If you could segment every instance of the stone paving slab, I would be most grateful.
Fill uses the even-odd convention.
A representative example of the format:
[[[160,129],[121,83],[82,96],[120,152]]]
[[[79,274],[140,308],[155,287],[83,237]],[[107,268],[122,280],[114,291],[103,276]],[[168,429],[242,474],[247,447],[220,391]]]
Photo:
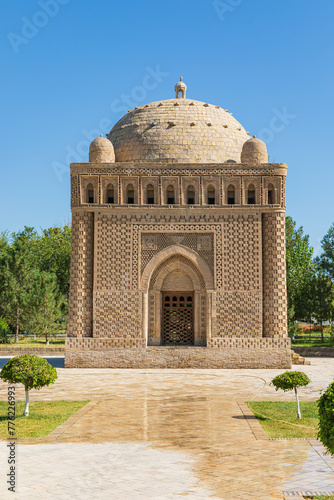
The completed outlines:
[[[33,392],[31,399],[92,399],[90,403],[61,425],[48,437],[42,440],[27,440],[18,444],[19,470],[19,492],[11,498],[84,498],[139,499],[144,498],[239,499],[263,500],[281,498],[304,491],[334,491],[334,460],[326,455],[318,440],[269,440],[244,402],[253,399],[287,399],[287,394],[281,394],[269,386],[269,381],[282,370],[76,370],[58,370],[59,378],[55,386]],[[315,386],[301,391],[301,400],[313,400],[333,380],[334,361],[325,359],[325,363],[298,367],[307,373]],[[0,497],[6,497],[4,473],[8,466],[6,462],[6,441],[1,441],[0,449]],[[0,382],[0,398],[5,399],[7,385]]]
[[[276,391],[269,383],[277,375],[286,370],[268,369],[206,369],[142,369],[58,369],[58,378],[55,383],[39,391],[35,390],[30,391],[32,400],[44,400],[65,399],[70,400],[107,398],[114,395],[116,386],[124,395],[128,394],[131,397],[144,392],[154,395],[158,388],[167,392],[171,390],[175,393],[179,386],[182,392],[186,387],[187,393],[197,394],[207,390],[216,390],[218,394],[230,399],[241,401],[254,400],[294,400],[293,392]],[[306,401],[315,401],[319,396],[319,390],[324,389],[334,380],[334,358],[314,358],[311,365],[306,366],[302,365],[293,368],[308,374],[313,383],[300,390],[301,400]],[[0,382],[0,400],[6,399],[7,395],[6,385]],[[24,399],[24,389],[18,384],[17,389],[17,397]],[[182,388],[178,382],[182,380]]]

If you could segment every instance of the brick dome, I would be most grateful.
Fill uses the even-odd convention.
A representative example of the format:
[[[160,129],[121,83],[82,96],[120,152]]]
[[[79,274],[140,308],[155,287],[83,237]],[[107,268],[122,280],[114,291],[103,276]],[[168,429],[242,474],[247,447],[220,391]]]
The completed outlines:
[[[119,120],[109,133],[108,137],[114,147],[117,162],[169,160],[178,163],[221,163],[231,160],[240,162],[241,152],[243,145],[249,138],[245,130],[235,118],[228,112],[220,107],[202,102],[184,98],[176,98],[147,104],[130,111]]]
[[[241,156],[241,162],[247,164],[253,164],[268,163],[268,156],[266,144],[261,140],[254,136],[250,139],[243,145]]]
[[[101,133],[101,136],[93,140],[89,148],[89,162],[96,163],[110,163],[115,161],[115,154],[113,145],[108,138],[104,138]]]

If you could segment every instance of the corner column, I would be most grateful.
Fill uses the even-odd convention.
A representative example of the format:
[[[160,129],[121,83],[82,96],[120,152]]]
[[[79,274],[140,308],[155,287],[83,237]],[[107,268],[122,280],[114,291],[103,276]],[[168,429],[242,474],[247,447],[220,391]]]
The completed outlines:
[[[286,280],[285,233],[285,213],[266,213],[262,215],[262,240],[263,250],[262,255],[263,277],[263,337],[285,337],[287,334],[287,303]]]
[[[92,337],[93,308],[93,265],[94,243],[94,213],[86,212],[88,213],[73,213],[72,221],[71,261],[68,328],[67,333],[68,337]]]

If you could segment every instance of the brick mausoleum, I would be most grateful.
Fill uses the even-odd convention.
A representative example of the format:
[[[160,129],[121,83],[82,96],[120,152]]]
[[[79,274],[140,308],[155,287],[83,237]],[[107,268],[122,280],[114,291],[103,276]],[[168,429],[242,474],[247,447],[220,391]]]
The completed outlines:
[[[232,114],[218,106],[186,98],[186,86],[181,80],[175,87],[176,98],[150,103],[131,110],[114,126],[107,138],[101,136],[91,143],[88,163],[71,164],[72,248],[69,317],[65,367],[198,368],[290,368],[290,341],[287,334],[286,276],[285,265],[285,194],[286,164],[269,163],[265,144],[257,138],[250,138]]]

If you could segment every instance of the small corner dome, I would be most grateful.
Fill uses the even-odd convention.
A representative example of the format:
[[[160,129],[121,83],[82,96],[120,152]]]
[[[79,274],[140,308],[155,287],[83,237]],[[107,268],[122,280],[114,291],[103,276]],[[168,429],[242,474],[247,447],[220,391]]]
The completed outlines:
[[[255,136],[244,143],[241,154],[241,163],[250,164],[259,164],[268,163],[268,156],[266,144],[261,140]]]
[[[93,140],[89,148],[89,162],[94,163],[111,163],[115,162],[115,157],[114,148],[112,142],[101,134],[101,136]]]

